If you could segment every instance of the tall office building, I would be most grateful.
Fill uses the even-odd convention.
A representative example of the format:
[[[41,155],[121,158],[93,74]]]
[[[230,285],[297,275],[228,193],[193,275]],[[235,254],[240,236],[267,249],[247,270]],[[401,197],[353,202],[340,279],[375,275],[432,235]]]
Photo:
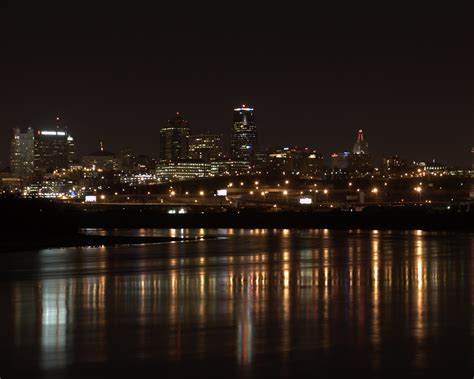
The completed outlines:
[[[197,135],[191,135],[190,139],[189,148],[189,154],[191,159],[198,160],[202,160],[208,162],[218,160],[223,158],[223,135],[219,134],[199,134]]]
[[[258,146],[258,139],[256,127],[254,119],[254,109],[244,106],[234,109],[234,122],[231,137],[231,159],[240,160],[251,161],[256,153]]]
[[[44,130],[37,130],[34,139],[34,161],[35,171],[39,174],[48,173],[58,169],[66,169],[68,166],[73,155],[70,150],[73,146],[72,141],[69,137],[66,129],[58,129]]]
[[[73,164],[76,160],[76,154],[74,138],[70,135],[67,136],[68,154],[68,165],[69,165]]]
[[[363,131],[364,130],[360,129],[358,131],[357,139],[353,147],[353,151],[350,157],[350,166],[351,170],[361,172],[367,171],[370,167],[370,157],[368,148],[368,144],[364,138]]]
[[[13,128],[13,137],[11,143],[10,165],[12,174],[16,177],[27,181],[33,177],[34,171],[34,130],[30,127],[23,133],[20,128]]]
[[[365,141],[362,128],[361,130],[360,128],[358,131],[357,139],[354,145],[353,150],[353,154],[369,154],[368,147],[368,143]]]
[[[189,157],[189,145],[190,131],[189,122],[184,119],[178,112],[174,118],[168,121],[168,125],[160,130],[160,160],[165,161],[176,161],[190,158]]]

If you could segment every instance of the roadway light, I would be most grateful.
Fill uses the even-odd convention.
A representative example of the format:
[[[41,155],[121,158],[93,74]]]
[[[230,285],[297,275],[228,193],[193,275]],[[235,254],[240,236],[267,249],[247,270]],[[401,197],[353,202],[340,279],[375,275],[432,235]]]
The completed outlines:
[[[250,191],[249,194],[252,195],[255,193],[252,191]]]
[[[255,181],[254,185],[255,184],[257,187],[259,185],[259,181]]]
[[[200,196],[204,196],[204,191],[201,190],[199,193]]]
[[[289,180],[285,180],[285,184],[289,184]]]
[[[284,192],[283,190],[283,195],[287,196],[288,195],[288,191],[286,189]]]
[[[173,190],[172,192],[171,190],[170,196],[175,196],[176,192]]]

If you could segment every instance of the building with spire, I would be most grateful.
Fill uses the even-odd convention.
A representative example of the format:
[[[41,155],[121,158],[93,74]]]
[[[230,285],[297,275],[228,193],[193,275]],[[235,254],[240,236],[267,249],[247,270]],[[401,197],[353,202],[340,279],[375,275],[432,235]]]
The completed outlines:
[[[363,130],[359,128],[357,135],[357,139],[353,147],[352,153],[350,157],[350,167],[351,171],[358,173],[365,173],[370,170],[371,165],[370,164],[370,157],[369,153],[368,144],[364,137]]]
[[[85,170],[94,171],[112,171],[117,169],[118,165],[115,154],[109,151],[105,150],[104,145],[102,141],[100,141],[99,146],[99,150],[83,156],[82,162]]]

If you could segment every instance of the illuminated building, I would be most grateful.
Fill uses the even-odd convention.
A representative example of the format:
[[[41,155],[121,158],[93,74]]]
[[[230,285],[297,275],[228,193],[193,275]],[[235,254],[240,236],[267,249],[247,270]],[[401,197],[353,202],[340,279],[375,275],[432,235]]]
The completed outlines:
[[[189,124],[178,112],[174,118],[168,121],[168,125],[160,130],[160,161],[175,161],[187,159],[189,158],[189,147],[190,129]]]
[[[158,165],[156,171],[156,178],[161,181],[173,181],[186,180],[206,177],[210,176],[210,170],[211,168],[210,163],[201,161],[187,160],[180,160],[182,161],[168,162],[163,162]]]
[[[386,174],[391,176],[396,175],[401,175],[405,173],[407,168],[407,165],[405,161],[401,160],[399,156],[398,155],[394,155],[392,156],[383,158],[383,160],[382,171]]]
[[[254,108],[249,108],[244,105],[240,108],[234,109],[234,122],[231,137],[231,150],[230,157],[234,160],[239,160],[252,161],[253,157],[257,150],[258,144],[257,132],[254,117]]]
[[[22,179],[26,181],[32,179],[34,172],[34,130],[30,126],[24,133],[18,128],[13,128],[13,137],[11,143],[11,150],[10,159],[11,173],[14,177]]]
[[[314,177],[320,175],[323,169],[323,155],[313,149],[296,147],[274,147],[267,150],[267,173],[278,174],[293,175],[303,177]]]
[[[228,159],[230,160],[226,160],[212,161],[210,163],[210,175],[213,176],[243,175],[251,173],[252,169],[250,162],[239,160],[232,160]]]
[[[50,173],[58,169],[66,169],[71,162],[74,155],[73,149],[74,147],[73,139],[68,134],[67,129],[62,129],[58,128],[50,130],[36,130],[34,138],[34,166],[36,173],[41,174]]]
[[[202,160],[208,162],[216,160],[222,159],[223,155],[223,135],[219,134],[200,134],[198,135],[191,135],[189,145],[189,155],[191,159],[198,160]]]
[[[83,164],[85,170],[92,171],[112,171],[118,169],[118,164],[114,153],[104,150],[103,142],[100,142],[100,149],[92,153],[85,155],[82,160]]]
[[[349,167],[352,172],[365,173],[370,170],[370,158],[367,141],[364,139],[363,130],[359,128],[358,132],[357,139],[353,147],[352,153],[349,159],[350,162]]]
[[[354,145],[352,153],[355,154],[364,154],[368,155],[369,154],[368,147],[368,143],[365,141],[362,128],[358,130],[357,140]]]

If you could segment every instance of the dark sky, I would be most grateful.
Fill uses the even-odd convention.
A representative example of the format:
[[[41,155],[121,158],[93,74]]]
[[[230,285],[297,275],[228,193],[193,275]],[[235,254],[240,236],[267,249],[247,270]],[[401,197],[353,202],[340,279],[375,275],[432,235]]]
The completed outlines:
[[[351,148],[358,128],[363,128],[375,159],[396,152],[408,159],[436,159],[453,164],[467,164],[470,160],[470,149],[473,144],[473,52],[474,30],[467,13],[465,18],[435,17],[277,17],[247,16],[243,13],[238,16],[120,17],[93,16],[27,17],[3,16],[0,25],[0,160],[6,165],[11,127],[25,125],[40,127],[53,125],[57,113],[65,120],[74,136],[81,154],[96,150],[99,140],[104,140],[107,149],[115,151],[128,144],[139,152],[158,156],[158,131],[176,111],[182,112],[196,132],[209,131],[225,133],[227,142],[231,127],[233,107],[244,103],[254,106],[258,130],[263,146],[283,144],[315,146],[325,154]]]

